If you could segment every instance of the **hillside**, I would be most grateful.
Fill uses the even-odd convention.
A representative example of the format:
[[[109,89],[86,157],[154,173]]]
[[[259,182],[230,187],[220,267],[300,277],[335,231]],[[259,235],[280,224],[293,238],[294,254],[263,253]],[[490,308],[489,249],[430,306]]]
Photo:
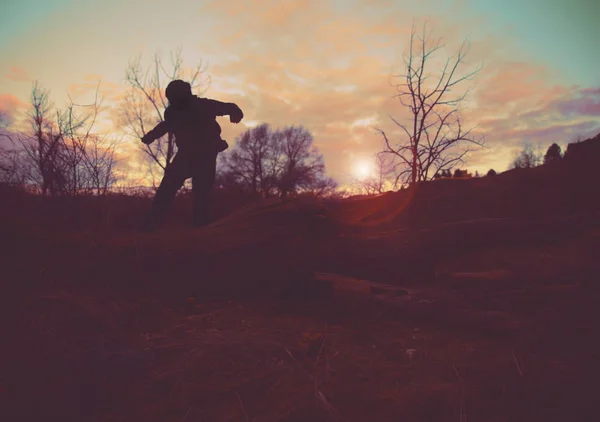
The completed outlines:
[[[159,421],[172,420],[326,421],[403,420],[424,421],[569,420],[575,409],[582,412],[592,404],[593,335],[600,270],[595,251],[600,250],[600,211],[598,189],[580,169],[542,167],[472,180],[443,180],[376,197],[328,200],[306,197],[283,201],[217,196],[214,224],[198,230],[186,227],[187,200],[180,197],[166,226],[155,234],[139,233],[139,220],[150,200],[120,196],[104,198],[39,198],[6,188],[1,191],[0,228],[2,239],[2,328],[9,342],[0,361],[1,405],[13,420]]]
[[[333,207],[337,218],[349,224],[370,227],[377,226],[396,229],[404,229],[433,226],[439,224],[485,218],[524,218],[537,219],[548,216],[567,215],[587,211],[600,211],[600,186],[593,182],[594,178],[593,169],[570,168],[565,162],[555,166],[542,166],[531,169],[515,169],[494,176],[466,179],[442,179],[404,190],[383,194],[373,198],[365,197],[340,202]]]

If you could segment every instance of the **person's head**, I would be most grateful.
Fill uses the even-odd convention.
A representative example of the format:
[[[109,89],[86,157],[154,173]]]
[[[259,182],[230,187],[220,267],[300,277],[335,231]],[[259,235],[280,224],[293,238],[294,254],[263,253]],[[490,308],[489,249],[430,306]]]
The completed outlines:
[[[165,91],[165,94],[170,104],[176,107],[181,107],[187,105],[192,97],[193,96],[191,88],[191,85],[187,82],[180,80],[172,80],[168,85]]]

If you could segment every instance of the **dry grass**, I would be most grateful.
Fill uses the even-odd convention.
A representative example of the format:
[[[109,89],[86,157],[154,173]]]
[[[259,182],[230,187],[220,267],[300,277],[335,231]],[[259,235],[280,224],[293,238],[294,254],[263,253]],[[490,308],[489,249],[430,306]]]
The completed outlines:
[[[17,365],[19,378],[27,383],[7,386],[10,392],[17,393],[35,381],[39,390],[40,410],[59,412],[66,417],[90,420],[178,420],[186,416],[192,420],[236,420],[279,421],[301,410],[324,420],[396,420],[403,417],[412,420],[553,420],[551,414],[539,406],[553,394],[560,394],[565,405],[557,409],[564,412],[574,404],[567,391],[575,386],[561,386],[557,381],[575,369],[572,361],[561,360],[517,338],[512,339],[440,329],[433,324],[414,321],[391,321],[380,315],[379,308],[357,303],[332,303],[328,309],[310,307],[306,304],[288,307],[275,303],[252,301],[224,302],[211,301],[165,305],[159,302],[121,303],[109,298],[87,298],[66,295],[30,302],[27,313],[40,314],[29,320],[27,327],[35,335],[36,352],[29,350],[39,360],[41,351],[50,367]],[[24,404],[33,397],[31,389],[19,402]],[[75,397],[87,404],[79,407],[73,404]]]
[[[597,226],[564,232],[559,236],[526,243],[455,249],[439,248],[427,265],[434,278],[401,278],[402,242],[423,242],[425,232],[397,231],[404,209],[422,207],[415,198],[394,205],[394,195],[329,203],[313,199],[251,204],[204,229],[187,230],[175,213],[165,230],[144,236],[128,225],[136,220],[148,202],[126,199],[114,200],[102,226],[89,225],[102,209],[91,203],[44,202],[39,199],[3,192],[13,207],[3,209],[0,227],[4,236],[2,309],[7,312],[0,325],[8,341],[0,361],[0,410],[9,413],[5,420],[118,421],[393,421],[568,421],[591,406],[592,378],[586,376],[594,362],[591,330],[595,329],[598,265],[594,253],[600,246]],[[365,274],[399,284],[411,281],[409,307],[391,308],[365,295],[316,297],[314,289],[292,300],[267,294],[285,286],[307,285],[313,272],[334,269],[345,275]],[[483,320],[492,315],[507,315],[517,321],[520,329],[501,333]]]

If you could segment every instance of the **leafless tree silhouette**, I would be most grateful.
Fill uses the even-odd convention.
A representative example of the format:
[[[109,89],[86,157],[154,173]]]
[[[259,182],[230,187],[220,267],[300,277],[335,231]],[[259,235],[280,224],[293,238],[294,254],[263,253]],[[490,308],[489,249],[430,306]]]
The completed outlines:
[[[469,43],[465,39],[455,57],[448,57],[440,72],[433,73],[429,70],[433,61],[433,55],[444,47],[440,39],[434,39],[424,23],[422,34],[417,36],[414,25],[411,32],[409,53],[404,58],[405,74],[393,76],[402,80],[395,85],[400,103],[409,110],[412,116],[409,123],[405,124],[390,116],[392,120],[402,133],[401,138],[395,142],[382,130],[377,128],[378,133],[383,137],[385,145],[383,153],[393,156],[396,169],[395,184],[414,183],[433,179],[439,171],[450,169],[462,162],[466,155],[474,149],[483,145],[484,138],[475,136],[472,129],[465,128],[460,116],[460,106],[472,88],[468,88],[461,94],[453,95],[454,91],[464,82],[472,79],[482,67],[478,67],[471,71],[461,72],[469,49]]]
[[[53,107],[50,101],[48,90],[42,88],[36,81],[32,88],[30,100],[31,110],[26,114],[30,125],[29,133],[18,132],[17,138],[23,150],[27,169],[27,181],[40,187],[42,195],[55,195],[64,190],[64,174],[59,162],[59,154],[61,135],[56,123],[52,121]]]
[[[7,138],[11,142],[12,146],[0,146],[0,184],[15,186],[20,186],[24,185],[26,178],[26,172],[23,166],[23,158],[22,151],[14,147],[14,142],[10,138],[10,134],[2,133],[2,138]]]
[[[375,156],[375,173],[371,176],[360,180],[356,180],[353,184],[360,193],[370,195],[383,193],[390,190],[395,190],[399,188],[397,182],[398,180],[395,173],[397,169],[395,165],[393,157],[387,154],[380,152]]]
[[[31,128],[27,131],[18,131],[14,140],[12,135],[5,135],[16,147],[4,152],[3,179],[8,179],[10,183],[24,183],[38,187],[43,195],[76,195],[83,193],[105,194],[116,180],[114,169],[116,163],[115,154],[115,141],[111,141],[107,137],[92,133],[100,108],[101,102],[98,98],[98,85],[94,102],[88,105],[78,105],[71,100],[64,110],[57,110],[50,101],[49,92],[36,82],[33,85],[30,99],[31,107],[26,117]],[[92,110],[82,115],[78,110]]]
[[[530,143],[525,143],[522,149],[515,158],[511,164],[511,168],[530,168],[538,166],[541,162],[542,158],[540,153],[535,150],[534,146]]]
[[[245,131],[238,139],[236,146],[222,156],[219,168],[219,184],[226,186],[236,186],[244,190],[259,194],[264,197],[279,195],[283,197],[303,192],[311,192],[322,195],[328,194],[336,188],[336,183],[325,175],[325,169],[322,156],[313,145],[313,138],[309,131],[301,126],[293,126],[273,131],[267,123]]]
[[[126,71],[126,79],[130,87],[123,104],[123,112],[126,125],[137,139],[141,138],[158,123],[162,121],[164,110],[168,105],[164,90],[168,83],[175,79],[185,78],[195,90],[202,94],[207,90],[211,80],[206,74],[202,62],[189,72],[185,72],[181,50],[179,49],[170,53],[170,59],[167,64],[159,53],[155,54],[150,64],[144,69],[141,63],[141,56],[131,60]],[[170,164],[176,152],[175,140],[172,134],[168,134],[150,145],[139,144],[148,159],[148,172],[153,180],[159,179]]]

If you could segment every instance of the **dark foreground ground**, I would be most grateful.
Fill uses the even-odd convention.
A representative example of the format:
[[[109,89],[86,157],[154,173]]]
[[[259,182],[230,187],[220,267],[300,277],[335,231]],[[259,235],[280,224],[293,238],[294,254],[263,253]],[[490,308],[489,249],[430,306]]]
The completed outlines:
[[[587,188],[571,189],[563,201],[542,189],[545,182],[534,179],[515,191],[516,182],[508,174],[505,178],[434,182],[430,187],[372,198],[325,201],[309,198],[255,202],[225,210],[212,226],[189,230],[177,204],[167,227],[154,234],[138,234],[137,223],[147,201],[129,198],[44,200],[3,189],[0,231],[2,235],[0,401],[0,421],[595,421],[597,384],[597,346],[600,209]],[[379,291],[360,279],[385,284]]]

